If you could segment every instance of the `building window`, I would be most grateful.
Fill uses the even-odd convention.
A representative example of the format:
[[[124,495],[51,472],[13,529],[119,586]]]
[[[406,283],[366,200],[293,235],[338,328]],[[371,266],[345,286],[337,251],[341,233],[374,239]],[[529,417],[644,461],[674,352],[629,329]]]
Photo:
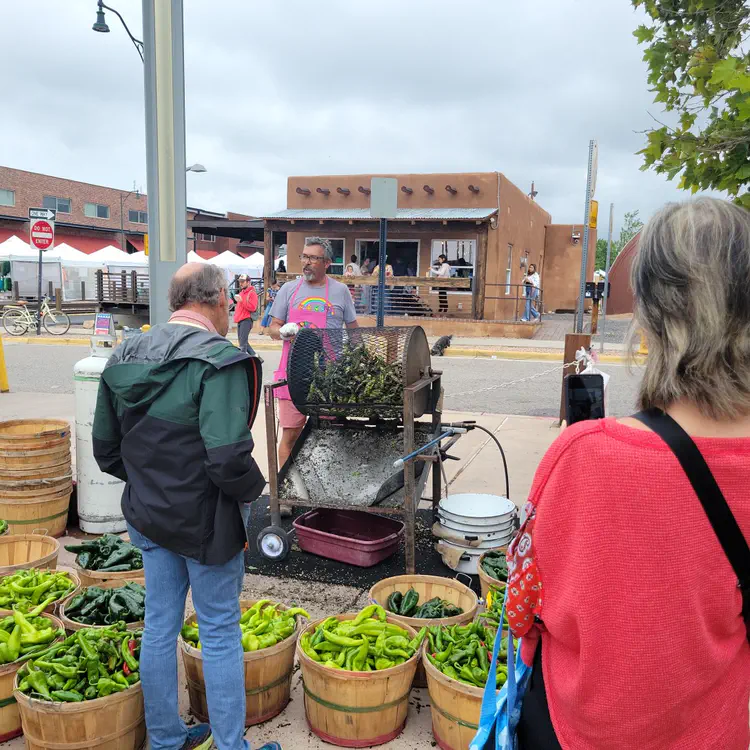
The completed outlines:
[[[513,258],[513,245],[509,243],[508,246],[508,254],[506,271],[505,294],[510,296],[511,292],[512,266]]]
[[[328,239],[332,247],[334,259],[328,271],[332,275],[343,275],[344,271],[344,239],[326,238],[321,239]]]
[[[105,205],[92,203],[85,203],[84,208],[84,215],[89,218],[110,219],[110,207]]]
[[[128,218],[129,222],[133,223],[148,224],[148,213],[143,211],[133,210],[129,210]]]
[[[216,235],[197,233],[196,237],[198,241],[213,243],[216,239]]]
[[[44,196],[43,201],[43,207],[54,210],[58,213],[69,214],[71,213],[71,200],[60,198],[53,196]]]
[[[0,205],[5,206],[15,206],[15,191],[6,189],[0,189]]]

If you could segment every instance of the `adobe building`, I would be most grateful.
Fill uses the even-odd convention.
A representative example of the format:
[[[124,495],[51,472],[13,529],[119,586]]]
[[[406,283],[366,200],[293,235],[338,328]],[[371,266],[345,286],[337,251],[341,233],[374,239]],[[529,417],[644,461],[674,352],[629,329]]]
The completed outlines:
[[[607,305],[607,311],[611,314],[622,314],[633,313],[634,307],[634,296],[630,281],[632,265],[637,252],[640,235],[640,231],[629,241],[618,255],[611,267],[609,280],[610,294]]]
[[[330,274],[341,275],[353,255],[359,265],[378,256],[379,223],[369,213],[371,176],[396,177],[399,189],[397,218],[388,221],[387,257],[395,275],[390,279],[386,323],[395,325],[415,316],[433,334],[462,331],[461,335],[502,335],[532,337],[536,326],[524,323],[526,292],[523,282],[530,264],[536,264],[541,280],[540,306],[544,311],[575,310],[580,278],[582,230],[580,226],[552,224],[551,215],[499,172],[477,173],[320,176],[297,176],[288,178],[286,209],[262,217],[265,221],[266,284],[270,282],[276,248],[281,236],[286,240],[288,278],[295,278],[301,271],[300,257],[306,237],[317,236],[330,239],[336,256]],[[446,254],[455,274],[440,287],[427,279],[427,273],[439,254]],[[354,288],[359,313],[366,317],[374,311],[364,288],[373,281],[358,283],[342,278]],[[590,252],[587,279],[593,278],[595,252]],[[596,230],[590,230],[590,248],[596,248]]]

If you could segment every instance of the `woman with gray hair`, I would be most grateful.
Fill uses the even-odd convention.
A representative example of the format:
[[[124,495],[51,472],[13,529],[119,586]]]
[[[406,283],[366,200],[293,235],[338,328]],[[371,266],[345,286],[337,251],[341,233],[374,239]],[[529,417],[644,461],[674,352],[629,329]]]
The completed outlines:
[[[631,280],[636,297],[635,323],[645,331],[649,350],[639,398],[641,411],[635,417],[581,422],[565,430],[541,462],[530,495],[525,523],[509,549],[508,614],[511,631],[522,638],[522,659],[532,667],[517,734],[522,749],[747,750],[750,740],[748,705],[750,701],[750,648],[747,629],[750,618],[750,452],[750,213],[732,203],[706,198],[662,208],[643,230]]]

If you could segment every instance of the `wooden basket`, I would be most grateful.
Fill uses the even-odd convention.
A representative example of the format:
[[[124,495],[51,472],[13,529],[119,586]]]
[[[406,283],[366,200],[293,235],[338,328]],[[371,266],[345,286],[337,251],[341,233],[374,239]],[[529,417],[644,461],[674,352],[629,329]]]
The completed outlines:
[[[70,444],[70,424],[63,420],[43,420],[24,419],[0,422],[0,451],[9,452],[36,450],[43,450],[63,444]]]
[[[44,447],[37,449],[12,450],[5,447],[0,448],[0,472],[13,471],[27,469],[31,467],[44,468],[62,465],[71,463],[70,440],[67,438],[46,442]]]
[[[123,691],[103,698],[74,703],[51,702],[29,698],[15,687],[13,694],[17,701],[27,750],[140,750],[145,743],[146,731],[143,696],[140,682]]]
[[[43,568],[56,569],[60,545],[58,541],[50,536],[33,534],[12,534],[0,538],[0,576],[8,574],[20,569]]]
[[[478,599],[474,592],[456,579],[424,575],[402,575],[381,580],[370,589],[369,596],[370,602],[378,604],[384,607],[389,596],[396,591],[404,593],[412,587],[419,595],[419,602],[423,603],[435,597],[439,597],[463,609],[463,614],[451,617],[433,619],[406,617],[390,613],[395,620],[412,627],[418,631],[422,626],[443,625],[450,627],[455,624],[465,624],[474,620],[478,607]],[[426,677],[420,661],[417,667],[413,687],[423,688],[427,686]]]
[[[73,485],[69,482],[57,488],[52,488],[48,491],[38,491],[31,497],[25,498],[11,497],[0,488],[0,517],[8,522],[10,534],[24,534],[30,529],[43,527],[49,536],[58,537],[65,533],[69,511],[70,499]]]
[[[403,664],[377,672],[352,672],[328,668],[313,660],[298,646],[297,651],[303,679],[305,711],[308,723],[313,733],[326,742],[345,747],[367,747],[386,743],[399,736],[405,727],[408,711],[408,699],[421,650]],[[405,628],[412,638],[417,634],[413,628],[388,616],[387,621]],[[309,625],[301,635],[307,632],[311,635],[323,619]],[[356,614],[351,613],[336,616],[339,621],[354,619]]]
[[[296,644],[301,625],[297,622],[294,633],[283,641],[269,648],[243,653],[246,701],[245,725],[250,726],[267,721],[281,713],[289,702]],[[186,676],[191,713],[200,721],[209,722],[206,692],[202,662],[202,651],[189,644],[180,636],[179,640],[181,647]],[[242,612],[256,604],[255,600],[240,600]],[[186,619],[185,624],[193,625],[196,621],[196,614]],[[288,608],[284,605],[279,604],[280,611]]]
[[[25,662],[21,661],[0,666],[0,742],[4,742],[22,734],[21,721],[17,704],[14,694],[14,685],[17,672]],[[45,614],[44,617],[52,622],[55,628],[63,627],[61,621],[52,615]],[[12,614],[9,610],[0,610],[0,619]],[[53,642],[60,642],[60,637]]]
[[[76,563],[76,571],[81,581],[81,586],[84,588],[91,586],[101,586],[106,582],[112,582],[117,585],[121,585],[129,581],[133,581],[145,584],[145,576],[144,569],[140,569],[128,571],[111,572],[103,571],[97,571],[81,568]]]
[[[486,600],[487,594],[491,586],[499,588],[504,588],[505,582],[493,578],[486,573],[482,567],[482,562],[486,553],[483,553],[478,559],[477,567],[478,569],[478,575],[480,580],[481,596],[483,600]],[[507,547],[490,550],[493,552],[501,551],[507,554]]]
[[[83,592],[84,587],[79,586],[73,595],[66,597],[61,604],[59,608],[58,614],[67,632],[74,632],[81,629],[102,629],[110,626],[103,625],[99,626],[91,625],[87,625],[73,620],[68,617],[65,612],[65,607],[71,600],[75,594]],[[102,589],[108,589],[119,588],[125,585],[128,581],[107,581],[96,585]],[[126,624],[126,629],[131,630],[137,630],[142,629],[145,625],[145,621],[137,621]],[[132,581],[145,586],[145,579]]]
[[[431,708],[433,734],[438,746],[443,750],[467,750],[478,729],[484,690],[449,678],[433,666],[424,654],[422,659],[427,679]]]

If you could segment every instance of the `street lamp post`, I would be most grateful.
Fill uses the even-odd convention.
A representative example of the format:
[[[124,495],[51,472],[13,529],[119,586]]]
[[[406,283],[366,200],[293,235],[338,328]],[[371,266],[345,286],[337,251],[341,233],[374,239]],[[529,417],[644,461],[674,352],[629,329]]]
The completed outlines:
[[[124,195],[121,193],[119,194],[120,204],[120,220],[121,242],[121,247],[124,252],[127,252],[126,246],[127,248],[124,227],[124,204],[131,195],[135,195],[137,199],[141,196],[139,190],[133,190]]]

